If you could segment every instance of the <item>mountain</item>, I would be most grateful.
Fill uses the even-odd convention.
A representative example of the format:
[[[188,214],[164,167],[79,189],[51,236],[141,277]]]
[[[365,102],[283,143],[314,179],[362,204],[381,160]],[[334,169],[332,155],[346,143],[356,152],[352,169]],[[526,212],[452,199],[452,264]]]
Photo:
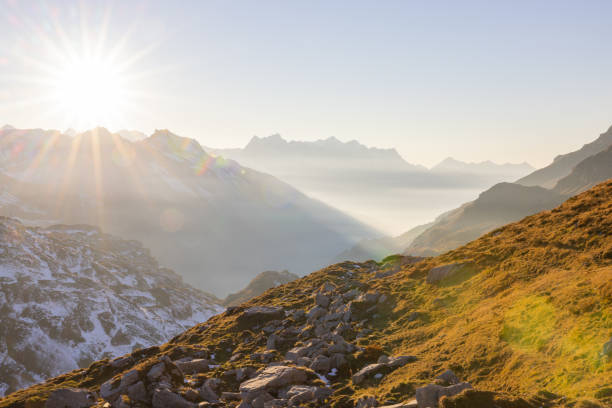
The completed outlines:
[[[553,210],[542,212],[501,228],[442,256],[407,263],[397,256],[397,265],[347,262],[330,266],[296,281],[272,289],[257,298],[214,317],[159,346],[139,350],[114,361],[103,360],[38,385],[17,392],[0,401],[0,407],[40,406],[48,397],[56,404],[68,395],[85,398],[99,390],[102,401],[125,405],[194,407],[202,400],[216,406],[309,406],[341,408],[377,406],[463,408],[610,407],[612,403],[612,342],[611,336],[612,285],[612,182],[606,182],[569,200]]]
[[[28,227],[11,218],[0,217],[0,321],[0,396],[73,369],[86,367],[95,360],[123,355],[136,349],[167,341],[173,336],[223,310],[217,299],[185,284],[179,276],[170,270],[160,267],[149,251],[136,241],[127,241],[103,233],[95,227],[57,225],[45,228]]]
[[[238,292],[230,294],[223,300],[222,304],[227,307],[232,306],[236,306],[262,294],[267,290],[293,281],[300,277],[287,271],[264,271],[256,276],[245,288]]]
[[[417,256],[429,256],[439,254],[458,247],[502,225],[519,220],[525,216],[555,207],[565,200],[567,196],[537,186],[528,187],[512,183],[501,183],[480,194],[478,198],[472,202],[467,203],[437,219],[432,225],[414,239],[404,250],[406,254]]]
[[[450,156],[438,164],[431,168],[431,172],[450,173],[455,173],[460,174],[464,173],[471,174],[498,175],[502,177],[511,179],[514,177],[519,177],[532,172],[535,170],[531,165],[525,162],[518,164],[509,163],[501,164],[497,164],[491,161],[485,161],[477,163],[468,163],[456,160]]]
[[[553,188],[559,180],[569,175],[575,166],[582,161],[591,156],[605,150],[612,145],[612,126],[606,132],[602,134],[594,141],[585,145],[579,150],[566,154],[557,156],[554,160],[552,164],[536,171],[518,180],[516,183],[527,186],[534,186],[536,185],[547,188]]]
[[[596,152],[577,163],[567,174],[554,183],[551,189],[523,184],[520,180],[516,183],[500,183],[480,194],[476,200],[467,203],[441,216],[406,248],[404,253],[418,256],[439,254],[458,247],[500,226],[543,210],[553,208],[564,200],[612,177],[612,133],[610,130],[595,141],[586,145],[580,151],[558,156],[552,166],[533,172],[530,180],[541,179],[545,175],[561,174],[560,170],[588,152]],[[552,182],[552,178],[544,184]]]
[[[275,173],[269,170],[289,167],[298,169],[301,163],[315,164],[327,167],[337,168],[340,160],[343,167],[347,164],[350,169],[359,169],[362,163],[366,162],[375,166],[374,170],[381,168],[388,169],[418,171],[426,171],[424,167],[410,164],[403,159],[395,149],[382,149],[371,147],[367,147],[354,140],[347,142],[342,142],[334,137],[312,142],[298,141],[287,141],[278,134],[262,138],[254,136],[244,149],[210,149],[211,153],[232,158],[252,167],[270,166],[268,172]]]
[[[116,133],[124,139],[128,140],[129,141],[134,142],[146,139],[148,137],[145,133],[135,130],[131,130],[123,129],[116,132]]]
[[[395,149],[382,149],[365,146],[356,141],[343,142],[335,138],[309,142],[301,141],[287,141],[278,134],[263,138],[255,137],[242,149],[206,149],[213,154],[232,159],[252,168],[275,176],[310,195],[330,204],[392,236],[400,235],[410,227],[422,224],[440,214],[476,197],[479,192],[499,182],[515,180],[531,171],[529,165],[496,165],[491,163],[471,164],[457,162],[460,169],[451,168],[448,160],[439,165],[437,169],[429,170],[423,166],[412,164],[404,160]]]
[[[17,217],[31,223],[42,224],[58,223],[95,225],[112,234],[140,241],[149,248],[162,265],[171,267],[191,284],[201,289],[221,295],[244,286],[260,271],[290,269],[300,275],[325,265],[333,256],[362,239],[381,235],[377,231],[334,209],[307,196],[278,179],[242,166],[236,162],[209,156],[195,140],[177,136],[166,130],[159,130],[144,140],[132,143],[101,128],[71,137],[53,131],[31,130],[13,130],[0,132],[0,173],[12,182],[0,185],[0,196],[7,197],[1,214]]]
[[[364,262],[370,260],[380,261],[384,258],[390,255],[401,253],[420,235],[430,227],[434,223],[430,223],[418,226],[397,237],[385,237],[363,240],[351,248],[344,251],[334,258],[333,263],[339,263],[345,261],[349,261]]]
[[[581,192],[612,177],[612,143],[608,149],[589,157],[578,164],[569,175],[559,181],[554,188],[555,191],[564,194],[576,194]]]

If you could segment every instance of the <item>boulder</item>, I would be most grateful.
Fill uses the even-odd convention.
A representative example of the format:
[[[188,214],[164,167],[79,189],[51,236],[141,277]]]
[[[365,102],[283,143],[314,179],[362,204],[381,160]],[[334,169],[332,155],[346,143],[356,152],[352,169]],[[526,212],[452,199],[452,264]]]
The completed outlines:
[[[327,308],[330,303],[330,297],[320,292],[319,292],[314,295],[316,305],[317,305],[323,308]]]
[[[95,394],[86,389],[68,388],[56,389],[51,393],[44,406],[46,408],[80,408],[91,407],[96,403],[97,397]]]
[[[358,385],[364,381],[367,377],[372,376],[384,370],[387,366],[386,364],[379,363],[371,364],[364,367],[351,377],[354,384]]]
[[[175,363],[178,368],[185,374],[194,374],[207,372],[209,369],[209,361],[206,359],[193,359],[185,361],[176,361]]]
[[[294,385],[288,390],[286,394],[286,398],[290,400],[290,405],[297,405],[301,403],[309,402],[315,399],[315,394],[317,387],[311,386],[298,385]]]
[[[442,381],[448,385],[458,384],[460,381],[458,377],[454,374],[454,372],[449,369],[444,372],[437,377],[435,378]]]
[[[435,384],[431,384],[416,389],[416,399],[419,407],[424,407],[437,408],[440,399],[444,396],[453,396],[458,394],[467,389],[471,389],[472,387],[469,383],[460,383],[446,387]]]
[[[263,393],[289,385],[305,383],[308,377],[308,371],[302,368],[280,365],[278,366],[271,366],[264,369],[253,378],[242,383],[239,388],[243,401],[250,403],[258,396]]]
[[[152,401],[152,408],[166,408],[170,407],[177,408],[193,408],[197,406],[197,405],[187,400],[181,396],[173,392],[166,388],[159,388],[154,391]]]
[[[313,308],[307,313],[307,319],[310,321],[314,321],[327,314],[327,310],[320,306],[318,305]]]
[[[452,263],[435,267],[429,270],[427,278],[427,282],[431,284],[439,282],[442,280],[451,276],[458,272],[462,267],[466,265],[465,263]]]
[[[138,381],[138,382],[128,387],[127,394],[132,401],[145,402],[149,401],[150,399],[143,381]]]
[[[328,373],[331,367],[331,363],[330,358],[327,357],[323,355],[319,355],[313,360],[310,366],[311,369],[317,372],[322,373]]]
[[[263,306],[253,306],[245,310],[237,317],[236,321],[240,327],[252,327],[269,322],[270,321],[283,319],[285,316],[283,309],[277,307]]]

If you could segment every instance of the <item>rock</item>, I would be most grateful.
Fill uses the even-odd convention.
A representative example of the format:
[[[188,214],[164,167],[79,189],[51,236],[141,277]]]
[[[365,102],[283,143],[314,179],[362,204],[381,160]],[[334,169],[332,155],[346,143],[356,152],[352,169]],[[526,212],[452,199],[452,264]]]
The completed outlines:
[[[432,268],[428,271],[427,282],[431,284],[436,283],[457,273],[462,267],[466,265],[465,263],[452,263]]]
[[[329,358],[323,355],[318,355],[312,362],[310,366],[311,369],[317,372],[322,373],[328,373],[331,367],[331,363]]]
[[[389,367],[394,368],[400,367],[412,362],[416,361],[418,359],[414,356],[397,356],[395,357],[390,357],[387,363],[386,363]]]
[[[435,378],[442,381],[448,385],[458,384],[460,381],[458,377],[454,374],[454,372],[449,369],[444,372],[437,377]]]
[[[608,342],[604,344],[603,349],[603,354],[612,357],[612,337]]]
[[[464,390],[472,388],[470,384],[463,382],[465,383],[460,383],[446,387],[435,384],[431,384],[416,389],[416,399],[419,407],[426,407],[437,408],[440,398],[444,396],[453,396],[460,393]]]
[[[358,297],[361,293],[358,289],[351,289],[343,294],[342,296],[346,301],[351,300],[352,300]]]
[[[334,368],[339,369],[347,365],[347,360],[344,354],[340,353],[334,353],[330,358],[330,362],[331,368]]]
[[[282,408],[287,407],[287,401],[283,399],[274,399],[270,401],[268,401],[264,404],[264,408]]]
[[[297,405],[297,404],[311,401],[315,399],[315,392],[317,387],[311,386],[295,385],[288,390],[286,394],[286,398],[290,400],[290,405]]]
[[[241,399],[241,395],[240,393],[230,392],[223,392],[221,395],[221,399],[227,401],[235,400],[239,400]]]
[[[219,402],[219,399],[217,395],[213,389],[212,384],[211,384],[208,379],[200,388],[199,390],[199,394],[202,399],[210,403],[215,403]]]
[[[236,322],[242,327],[253,327],[274,320],[284,319],[285,315],[283,309],[277,307],[261,306],[255,306],[248,308],[237,317]]]
[[[132,401],[147,402],[149,399],[144,382],[140,381],[128,387],[127,394]]]
[[[206,372],[209,370],[209,361],[206,359],[194,359],[186,361],[180,361],[174,362],[177,367],[185,374],[194,374]]]
[[[196,404],[188,401],[181,396],[173,392],[166,388],[159,388],[154,391],[152,401],[152,408],[166,408],[170,407],[177,408],[191,408],[196,407]]]
[[[315,304],[323,308],[327,308],[329,306],[330,300],[329,296],[322,294],[324,293],[319,292],[315,294]]]
[[[165,369],[165,364],[160,362],[151,367],[147,374],[147,377],[149,381],[155,381],[160,378],[163,374]]]
[[[239,389],[242,396],[243,400],[249,403],[261,393],[288,385],[299,384],[303,384],[308,379],[308,372],[301,368],[286,366],[272,366],[264,369],[253,378],[242,383]]]
[[[267,340],[266,347],[267,350],[275,350],[276,348],[276,344],[281,340],[280,337],[275,334],[271,334],[268,338]]]
[[[367,377],[372,376],[386,368],[388,366],[385,364],[380,364],[376,363],[374,364],[370,364],[364,367],[351,377],[354,384],[358,385],[364,381]]]
[[[44,406],[46,408],[84,408],[93,406],[96,402],[97,398],[95,394],[86,389],[68,388],[56,389],[51,393]]]
[[[381,364],[385,364],[389,362],[390,361],[388,356],[384,355],[382,355],[378,358],[377,363]]]
[[[122,357],[118,357],[110,361],[110,366],[116,369],[121,370],[119,369],[124,369],[129,365],[133,364],[134,363],[134,359],[130,356],[124,356]]]
[[[363,397],[359,399],[355,405],[355,408],[371,408],[378,407],[378,403],[375,397],[371,396],[367,396],[369,397]]]
[[[313,308],[307,313],[307,318],[309,321],[313,321],[318,319],[328,313],[326,309],[318,305]]]
[[[319,291],[327,293],[336,291],[336,286],[330,282],[326,282],[320,287]]]
[[[262,392],[254,398],[251,402],[251,406],[254,408],[263,408],[265,407],[265,403],[275,399],[270,394],[266,392]]]

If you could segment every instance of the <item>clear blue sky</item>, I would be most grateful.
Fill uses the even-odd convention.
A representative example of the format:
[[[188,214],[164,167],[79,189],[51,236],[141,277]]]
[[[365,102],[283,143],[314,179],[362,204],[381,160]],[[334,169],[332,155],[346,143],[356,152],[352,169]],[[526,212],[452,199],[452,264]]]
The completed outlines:
[[[121,117],[101,124],[114,130],[125,127],[150,132],[156,128],[167,128],[213,147],[243,146],[254,135],[263,136],[277,132],[289,139],[312,140],[335,135],[341,140],[356,139],[369,146],[394,147],[410,162],[431,165],[449,155],[463,160],[526,161],[539,166],[547,164],[557,154],[572,150],[591,140],[612,125],[612,2],[608,1],[230,1],[137,1],[93,2],[0,0],[0,121],[20,127],[65,128],[74,125],[44,97],[50,82],[44,66],[62,66],[50,48],[74,48],[76,54],[82,53],[84,32],[92,39],[106,38],[101,57],[121,43],[120,57],[134,60],[123,71],[124,85],[130,88],[130,108],[121,110]],[[108,18],[106,34],[102,30],[105,14]]]

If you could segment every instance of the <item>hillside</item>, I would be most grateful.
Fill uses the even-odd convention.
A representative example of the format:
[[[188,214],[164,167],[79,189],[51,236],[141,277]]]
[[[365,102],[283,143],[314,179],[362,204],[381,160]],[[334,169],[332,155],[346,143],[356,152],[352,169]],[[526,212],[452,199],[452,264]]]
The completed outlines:
[[[552,166],[533,172],[534,180],[539,179],[545,175],[556,175],[541,184],[552,187],[550,189],[528,183],[523,179],[515,183],[501,183],[480,194],[476,200],[467,203],[441,216],[426,230],[409,244],[402,253],[418,256],[439,254],[458,247],[502,225],[543,210],[552,208],[564,200],[612,177],[612,127],[608,132],[603,134],[595,141],[584,146],[581,150],[557,157]],[[572,166],[566,174],[564,168]],[[575,160],[584,158],[575,165]],[[592,152],[593,156],[585,156]]]
[[[95,225],[110,233],[140,241],[149,248],[162,265],[172,268],[194,286],[221,296],[244,286],[260,271],[289,269],[301,275],[326,264],[333,256],[362,239],[380,235],[374,229],[306,195],[273,177],[244,167],[233,161],[212,157],[194,140],[175,135],[166,130],[159,130],[144,140],[132,142],[101,128],[71,137],[52,131],[8,129],[0,132],[0,172],[13,181],[0,186],[0,195],[10,198],[2,207],[1,215],[18,217],[38,225],[59,223]],[[31,208],[27,215],[22,208]]]
[[[529,187],[511,183],[501,183],[480,194],[477,199],[449,212],[441,217],[427,229],[413,240],[404,251],[407,254],[415,256],[432,256],[456,248],[502,225],[519,220],[528,215],[552,208],[564,201],[567,196],[537,186]]]
[[[608,149],[589,157],[578,164],[569,175],[560,180],[555,186],[553,190],[562,194],[571,195],[579,193],[612,177],[612,143]]]
[[[232,306],[236,306],[262,294],[267,290],[293,281],[300,277],[287,271],[264,271],[256,276],[244,289],[229,295],[223,300],[222,304],[227,307]]]
[[[0,396],[69,370],[88,366],[91,362],[102,358],[119,356],[132,351],[136,347],[146,347],[169,340],[173,336],[223,310],[217,298],[186,285],[174,272],[160,267],[157,262],[140,243],[121,239],[102,233],[99,229],[87,226],[66,226],[58,225],[46,228],[27,227],[13,219],[0,217],[0,327]]]
[[[518,180],[516,183],[527,186],[539,186],[547,188],[553,188],[559,180],[569,175],[577,164],[591,156],[607,149],[612,145],[612,126],[606,132],[602,134],[594,141],[585,145],[579,150],[569,153],[557,156],[551,164],[528,175]]]
[[[248,406],[287,406],[287,400],[306,406],[354,407],[366,407],[405,402],[402,406],[415,407],[411,400],[416,395],[422,408],[433,395],[451,395],[464,388],[475,388],[440,401],[442,408],[529,408],[557,406],[583,408],[612,406],[612,199],[612,182],[606,182],[563,203],[560,207],[546,211],[498,229],[462,247],[437,257],[414,263],[398,257],[383,264],[346,262],[328,267],[296,281],[270,290],[260,296],[190,329],[162,346],[139,350],[120,360],[100,362],[11,395],[0,402],[0,407],[41,407],[51,391],[69,386],[101,391],[102,398],[129,406],[160,406],[171,400],[175,406],[193,407],[192,401],[210,400],[209,406]],[[68,391],[63,391],[52,394],[56,399]]]

